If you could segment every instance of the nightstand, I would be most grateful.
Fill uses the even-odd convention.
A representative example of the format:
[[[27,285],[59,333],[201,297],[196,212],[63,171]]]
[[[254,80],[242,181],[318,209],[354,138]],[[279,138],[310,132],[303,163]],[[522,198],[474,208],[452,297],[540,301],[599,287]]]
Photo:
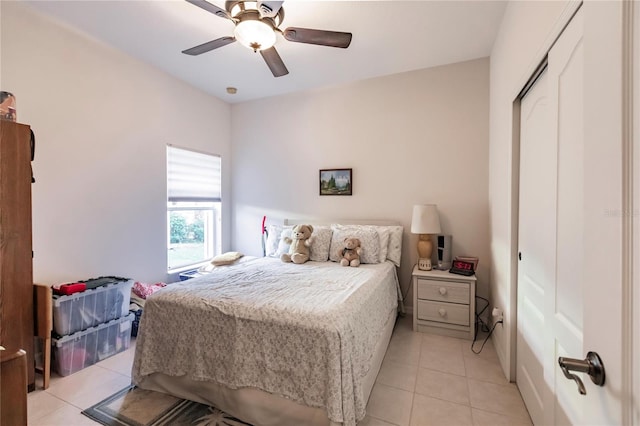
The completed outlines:
[[[475,332],[475,296],[476,276],[465,276],[438,270],[425,271],[418,269],[417,264],[413,270],[412,276],[413,286],[413,330],[417,331],[468,339],[472,340]]]

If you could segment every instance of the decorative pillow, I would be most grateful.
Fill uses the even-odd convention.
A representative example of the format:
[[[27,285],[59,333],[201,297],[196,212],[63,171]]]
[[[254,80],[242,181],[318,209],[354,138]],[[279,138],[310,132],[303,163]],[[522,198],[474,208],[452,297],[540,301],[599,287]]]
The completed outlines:
[[[403,230],[403,226],[388,226],[390,233],[388,246],[387,259],[393,262],[396,266],[400,267],[402,247]]]
[[[211,262],[212,265],[217,266],[229,265],[233,263],[244,255],[239,252],[227,252],[214,257]]]
[[[360,258],[361,263],[370,263],[368,264],[380,263],[380,239],[378,233],[374,227],[366,225],[340,225],[334,224],[332,227],[333,231],[329,256],[330,261],[338,262],[340,258],[338,251],[344,247],[344,239],[350,237],[359,238],[363,252]]]
[[[325,262],[329,259],[329,255],[333,232],[331,228],[327,226],[314,226],[314,230],[312,234],[312,242],[310,248],[310,261],[318,261]]]
[[[289,229],[293,228],[289,226],[277,225],[269,225],[267,229],[268,233],[266,244],[266,256],[273,257],[280,257],[280,254],[278,254],[278,250],[281,239],[281,236],[284,229]]]

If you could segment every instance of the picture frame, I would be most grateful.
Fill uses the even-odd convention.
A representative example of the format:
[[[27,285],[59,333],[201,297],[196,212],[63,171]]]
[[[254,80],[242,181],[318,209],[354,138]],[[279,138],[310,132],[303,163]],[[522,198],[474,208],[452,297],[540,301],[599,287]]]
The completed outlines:
[[[353,184],[352,169],[350,168],[344,168],[340,169],[319,169],[319,195],[352,195]]]

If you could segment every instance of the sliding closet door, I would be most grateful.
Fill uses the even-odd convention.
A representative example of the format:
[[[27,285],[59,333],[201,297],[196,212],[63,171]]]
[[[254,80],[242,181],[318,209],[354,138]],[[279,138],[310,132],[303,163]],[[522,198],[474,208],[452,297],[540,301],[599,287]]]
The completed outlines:
[[[558,357],[583,358],[587,354],[583,350],[583,300],[585,244],[585,208],[584,195],[585,191],[584,124],[584,66],[583,11],[579,10],[548,54],[549,90],[551,129],[551,142],[555,147],[555,183],[550,195],[556,198],[555,222],[556,238],[548,243],[555,246],[555,259],[550,280],[545,285],[545,379],[554,395],[553,403],[548,405],[545,424],[563,425],[568,424],[585,424],[584,413],[585,397],[578,393],[577,383],[565,377],[558,365]]]
[[[516,381],[535,425],[580,424],[582,420],[584,398],[578,395],[576,383],[565,378],[558,366],[558,357],[582,357],[584,261],[584,182],[583,66],[582,14],[579,10],[548,54],[548,68],[521,101],[519,232],[518,305]]]
[[[556,183],[555,163],[556,151],[551,135],[551,125],[548,94],[548,74],[545,70],[529,90],[521,102],[520,144],[519,241],[520,260],[518,269],[517,344],[516,381],[534,424],[544,424],[544,407],[545,393],[549,392],[545,385],[543,364],[544,352],[544,328],[545,284],[551,280],[555,263],[555,225],[556,199],[554,191]]]
[[[547,54],[547,69],[521,101],[519,224],[518,305],[516,381],[534,423],[539,425],[624,424],[625,386],[630,389],[624,378],[625,347],[622,338],[629,315],[625,316],[624,237],[623,226],[625,177],[621,170],[625,140],[622,134],[621,69],[623,55],[614,47],[621,42],[621,3],[611,2],[584,3]],[[606,379],[596,384],[585,371],[595,361],[586,362],[587,353],[598,353],[604,366]],[[572,358],[570,370],[562,371],[560,358]]]

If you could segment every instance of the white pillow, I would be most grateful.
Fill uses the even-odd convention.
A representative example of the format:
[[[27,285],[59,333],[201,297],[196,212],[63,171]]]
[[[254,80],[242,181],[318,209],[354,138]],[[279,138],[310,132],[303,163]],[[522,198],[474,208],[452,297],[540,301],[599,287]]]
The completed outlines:
[[[292,227],[283,227],[281,234],[280,232],[280,237],[277,250],[273,257],[280,257],[283,253],[288,253],[290,248],[290,244],[286,243],[284,239],[285,237],[291,238],[292,234]]]
[[[293,226],[273,225],[269,225],[267,229],[268,231],[268,235],[265,247],[265,252],[266,256],[279,258],[283,253],[287,253],[290,245],[285,243],[283,240],[284,237],[291,237],[291,233]]]
[[[380,263],[381,263],[388,259],[393,262],[396,266],[400,266],[402,246],[403,227],[399,225],[387,225],[383,226],[377,225],[372,225],[378,233],[380,238]]]
[[[344,239],[350,237],[359,238],[363,252],[360,258],[361,263],[367,263],[371,264],[380,263],[380,239],[378,233],[374,227],[366,225],[342,225],[334,224],[332,227],[333,231],[329,256],[330,261],[338,262],[341,258],[339,252],[344,246]]]
[[[273,257],[279,257],[282,253],[279,249],[282,237],[283,237],[282,232],[285,230],[291,230],[293,226],[274,225],[270,225],[267,227],[268,235],[265,246],[265,252],[266,256]],[[288,246],[287,248],[284,252],[288,252]],[[288,236],[290,237],[290,231]]]
[[[271,257],[275,257],[277,251],[283,226],[279,225],[268,225],[267,230],[268,234],[265,246],[265,255]]]
[[[312,243],[310,247],[310,261],[318,261],[325,262],[329,259],[329,255],[333,232],[331,228],[327,226],[314,226],[314,230],[312,234]]]
[[[403,227],[401,226],[388,226],[390,233],[388,246],[387,259],[393,262],[396,266],[400,267],[402,249]]]
[[[378,234],[380,243],[380,247],[379,262],[382,263],[387,259],[388,252],[388,248],[390,236],[390,232],[389,228],[382,226],[374,226]]]

